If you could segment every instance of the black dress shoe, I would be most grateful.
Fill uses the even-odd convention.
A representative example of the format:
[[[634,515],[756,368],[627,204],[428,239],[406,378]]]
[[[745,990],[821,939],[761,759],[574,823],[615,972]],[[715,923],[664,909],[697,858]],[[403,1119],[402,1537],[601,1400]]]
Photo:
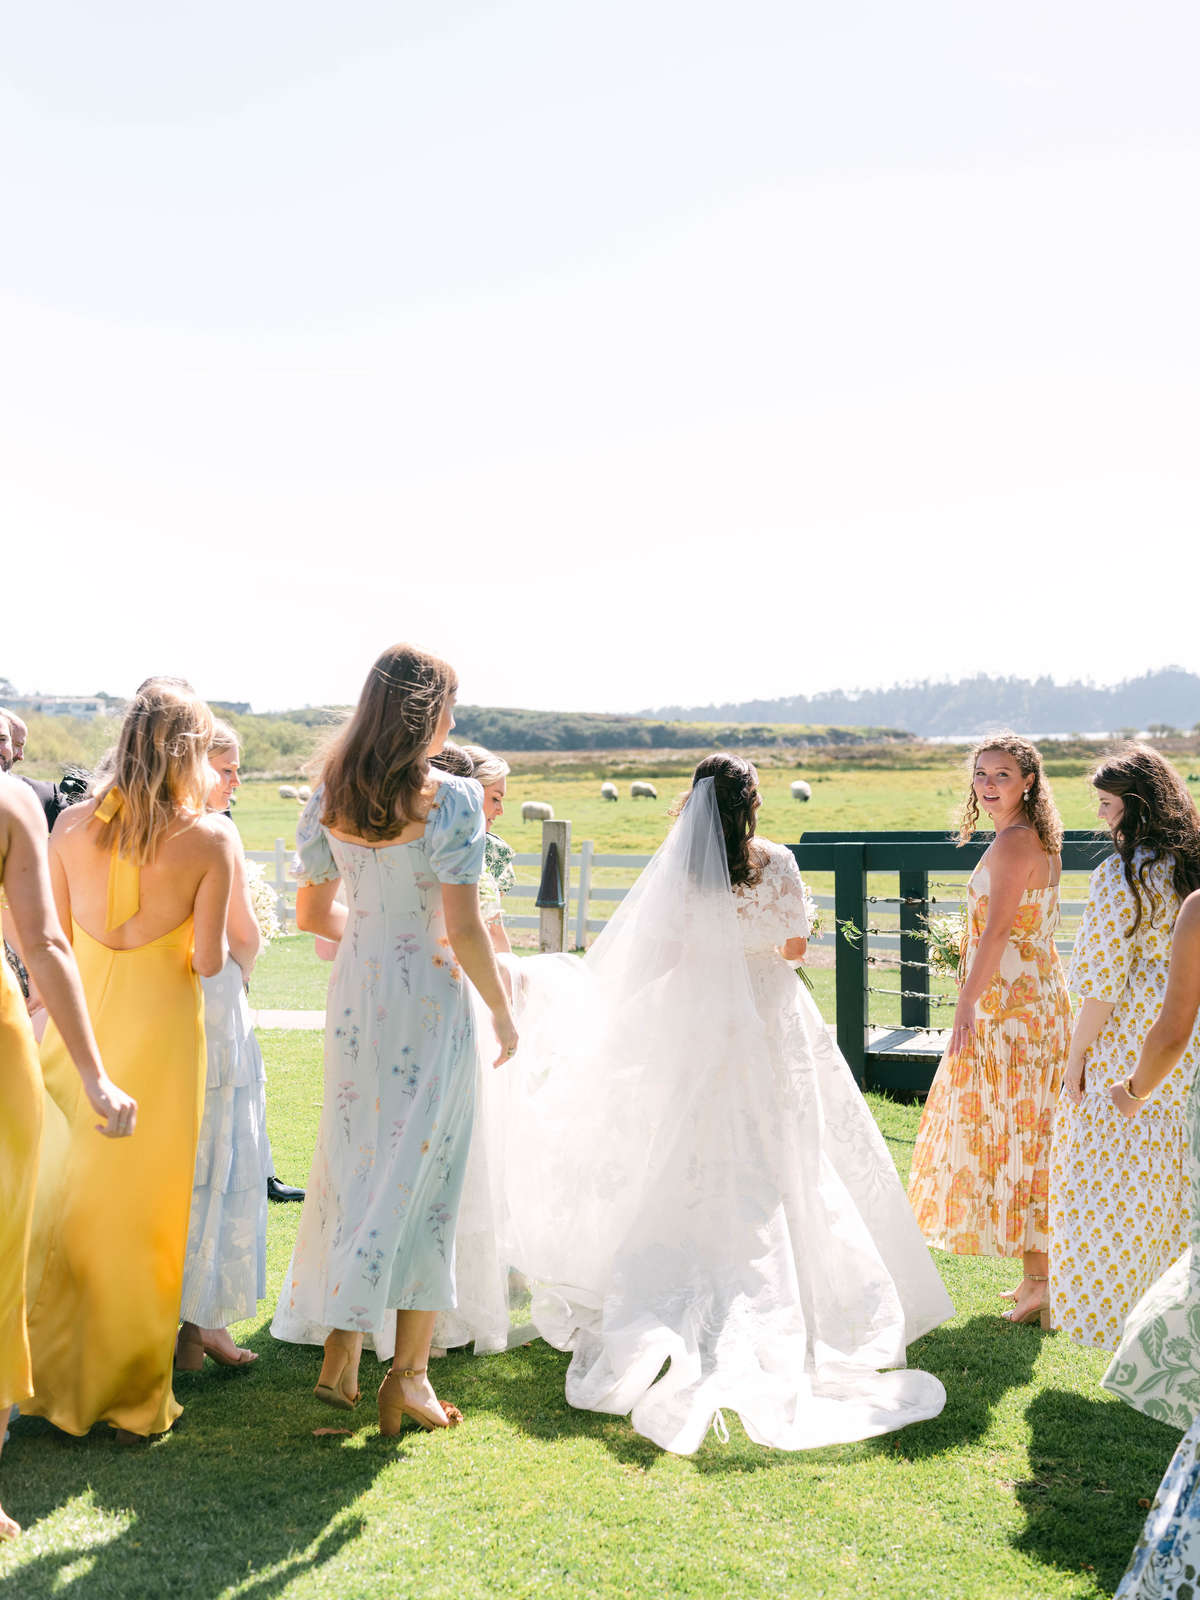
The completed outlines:
[[[303,1201],[305,1197],[304,1189],[283,1184],[273,1175],[267,1178],[266,1183],[268,1200],[278,1202]]]

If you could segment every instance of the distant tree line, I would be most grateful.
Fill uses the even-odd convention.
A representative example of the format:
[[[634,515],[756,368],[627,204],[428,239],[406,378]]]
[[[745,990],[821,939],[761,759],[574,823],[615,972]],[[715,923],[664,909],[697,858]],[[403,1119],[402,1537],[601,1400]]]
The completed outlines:
[[[772,724],[801,722],[904,727],[921,737],[982,733],[1006,725],[1031,734],[1190,731],[1200,722],[1200,677],[1175,665],[1106,687],[1076,681],[1059,685],[1050,678],[994,677],[982,674],[952,682],[920,681],[876,690],[842,691],[704,706],[668,706],[643,714],[654,718]]]
[[[891,728],[844,726],[783,725],[711,720],[686,722],[604,714],[461,706],[455,708],[456,727],[453,738],[502,750],[522,751],[770,747],[785,745],[851,745],[910,737]]]

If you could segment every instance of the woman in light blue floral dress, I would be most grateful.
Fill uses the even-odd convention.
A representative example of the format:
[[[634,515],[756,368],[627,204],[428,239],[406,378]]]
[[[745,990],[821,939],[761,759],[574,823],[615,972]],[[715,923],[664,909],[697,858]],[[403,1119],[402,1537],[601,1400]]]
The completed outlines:
[[[516,1031],[478,904],[485,829],[480,787],[474,781],[432,771],[429,765],[453,725],[454,673],[445,663],[405,645],[385,651],[370,672],[355,713],[328,753],[321,783],[302,814],[297,834],[299,866],[297,926],[338,941],[327,1005],[324,1106],[297,1241],[271,1329],[278,1338],[326,1346],[316,1394],[329,1404],[348,1410],[358,1401],[358,1363],[364,1334],[392,1364],[379,1391],[380,1432],[398,1434],[406,1415],[429,1429],[457,1421],[458,1412],[438,1401],[425,1371],[436,1312],[455,1306],[454,1245],[458,1205],[471,1134],[476,1046],[466,980],[474,984],[488,1009],[499,1040],[498,1066],[516,1051]],[[334,900],[340,880],[349,904]]]

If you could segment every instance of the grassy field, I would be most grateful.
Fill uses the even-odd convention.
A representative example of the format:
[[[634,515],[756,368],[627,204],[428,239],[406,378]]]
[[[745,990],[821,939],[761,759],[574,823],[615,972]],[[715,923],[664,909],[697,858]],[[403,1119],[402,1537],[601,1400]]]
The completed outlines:
[[[451,1435],[380,1439],[369,1390],[379,1371],[364,1361],[364,1402],[353,1415],[329,1413],[310,1397],[318,1363],[314,1352],[275,1343],[267,1327],[293,1243],[300,1208],[275,1205],[270,1214],[268,1296],[259,1316],[236,1331],[261,1357],[250,1372],[181,1375],[176,1388],[186,1412],[177,1430],[145,1450],[118,1448],[103,1427],[77,1442],[32,1419],[18,1420],[1,1467],[5,1504],[28,1528],[20,1542],[0,1550],[1,1600],[127,1600],[141,1596],[209,1600],[304,1600],[415,1597],[579,1596],[824,1597],[829,1600],[1061,1600],[1111,1596],[1178,1434],[1133,1412],[1098,1388],[1106,1357],[998,1320],[996,1292],[1014,1277],[1011,1265],[938,1256],[957,1316],[914,1346],[910,1359],[944,1381],[949,1404],[937,1420],[880,1440],[788,1456],[751,1445],[732,1417],[727,1446],[711,1437],[694,1458],[670,1458],[636,1436],[623,1419],[572,1411],[562,1398],[566,1357],[539,1342],[497,1357],[452,1356],[436,1364],[435,1383],[465,1411],[466,1423]],[[321,1098],[320,1036],[265,1033],[270,1129],[279,1175],[302,1183],[311,1154]],[[908,1169],[917,1109],[871,1100],[901,1173]],[[344,1435],[314,1436],[327,1426],[349,1428]]]

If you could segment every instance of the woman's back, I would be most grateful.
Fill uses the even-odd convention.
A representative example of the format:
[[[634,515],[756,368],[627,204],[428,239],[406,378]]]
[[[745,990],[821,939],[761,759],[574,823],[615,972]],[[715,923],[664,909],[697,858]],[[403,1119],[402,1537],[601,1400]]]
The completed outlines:
[[[139,865],[115,853],[96,814],[103,801],[89,800],[61,814],[51,839],[51,858],[55,893],[65,928],[73,922],[95,941],[114,951],[130,951],[152,943],[181,927],[195,912],[201,914],[197,932],[198,971],[220,970],[206,957],[223,918],[215,902],[228,899],[227,872],[231,869],[233,848],[228,825],[222,817],[178,814],[162,834],[152,861]],[[114,879],[136,884],[135,910],[122,919],[112,896]]]

